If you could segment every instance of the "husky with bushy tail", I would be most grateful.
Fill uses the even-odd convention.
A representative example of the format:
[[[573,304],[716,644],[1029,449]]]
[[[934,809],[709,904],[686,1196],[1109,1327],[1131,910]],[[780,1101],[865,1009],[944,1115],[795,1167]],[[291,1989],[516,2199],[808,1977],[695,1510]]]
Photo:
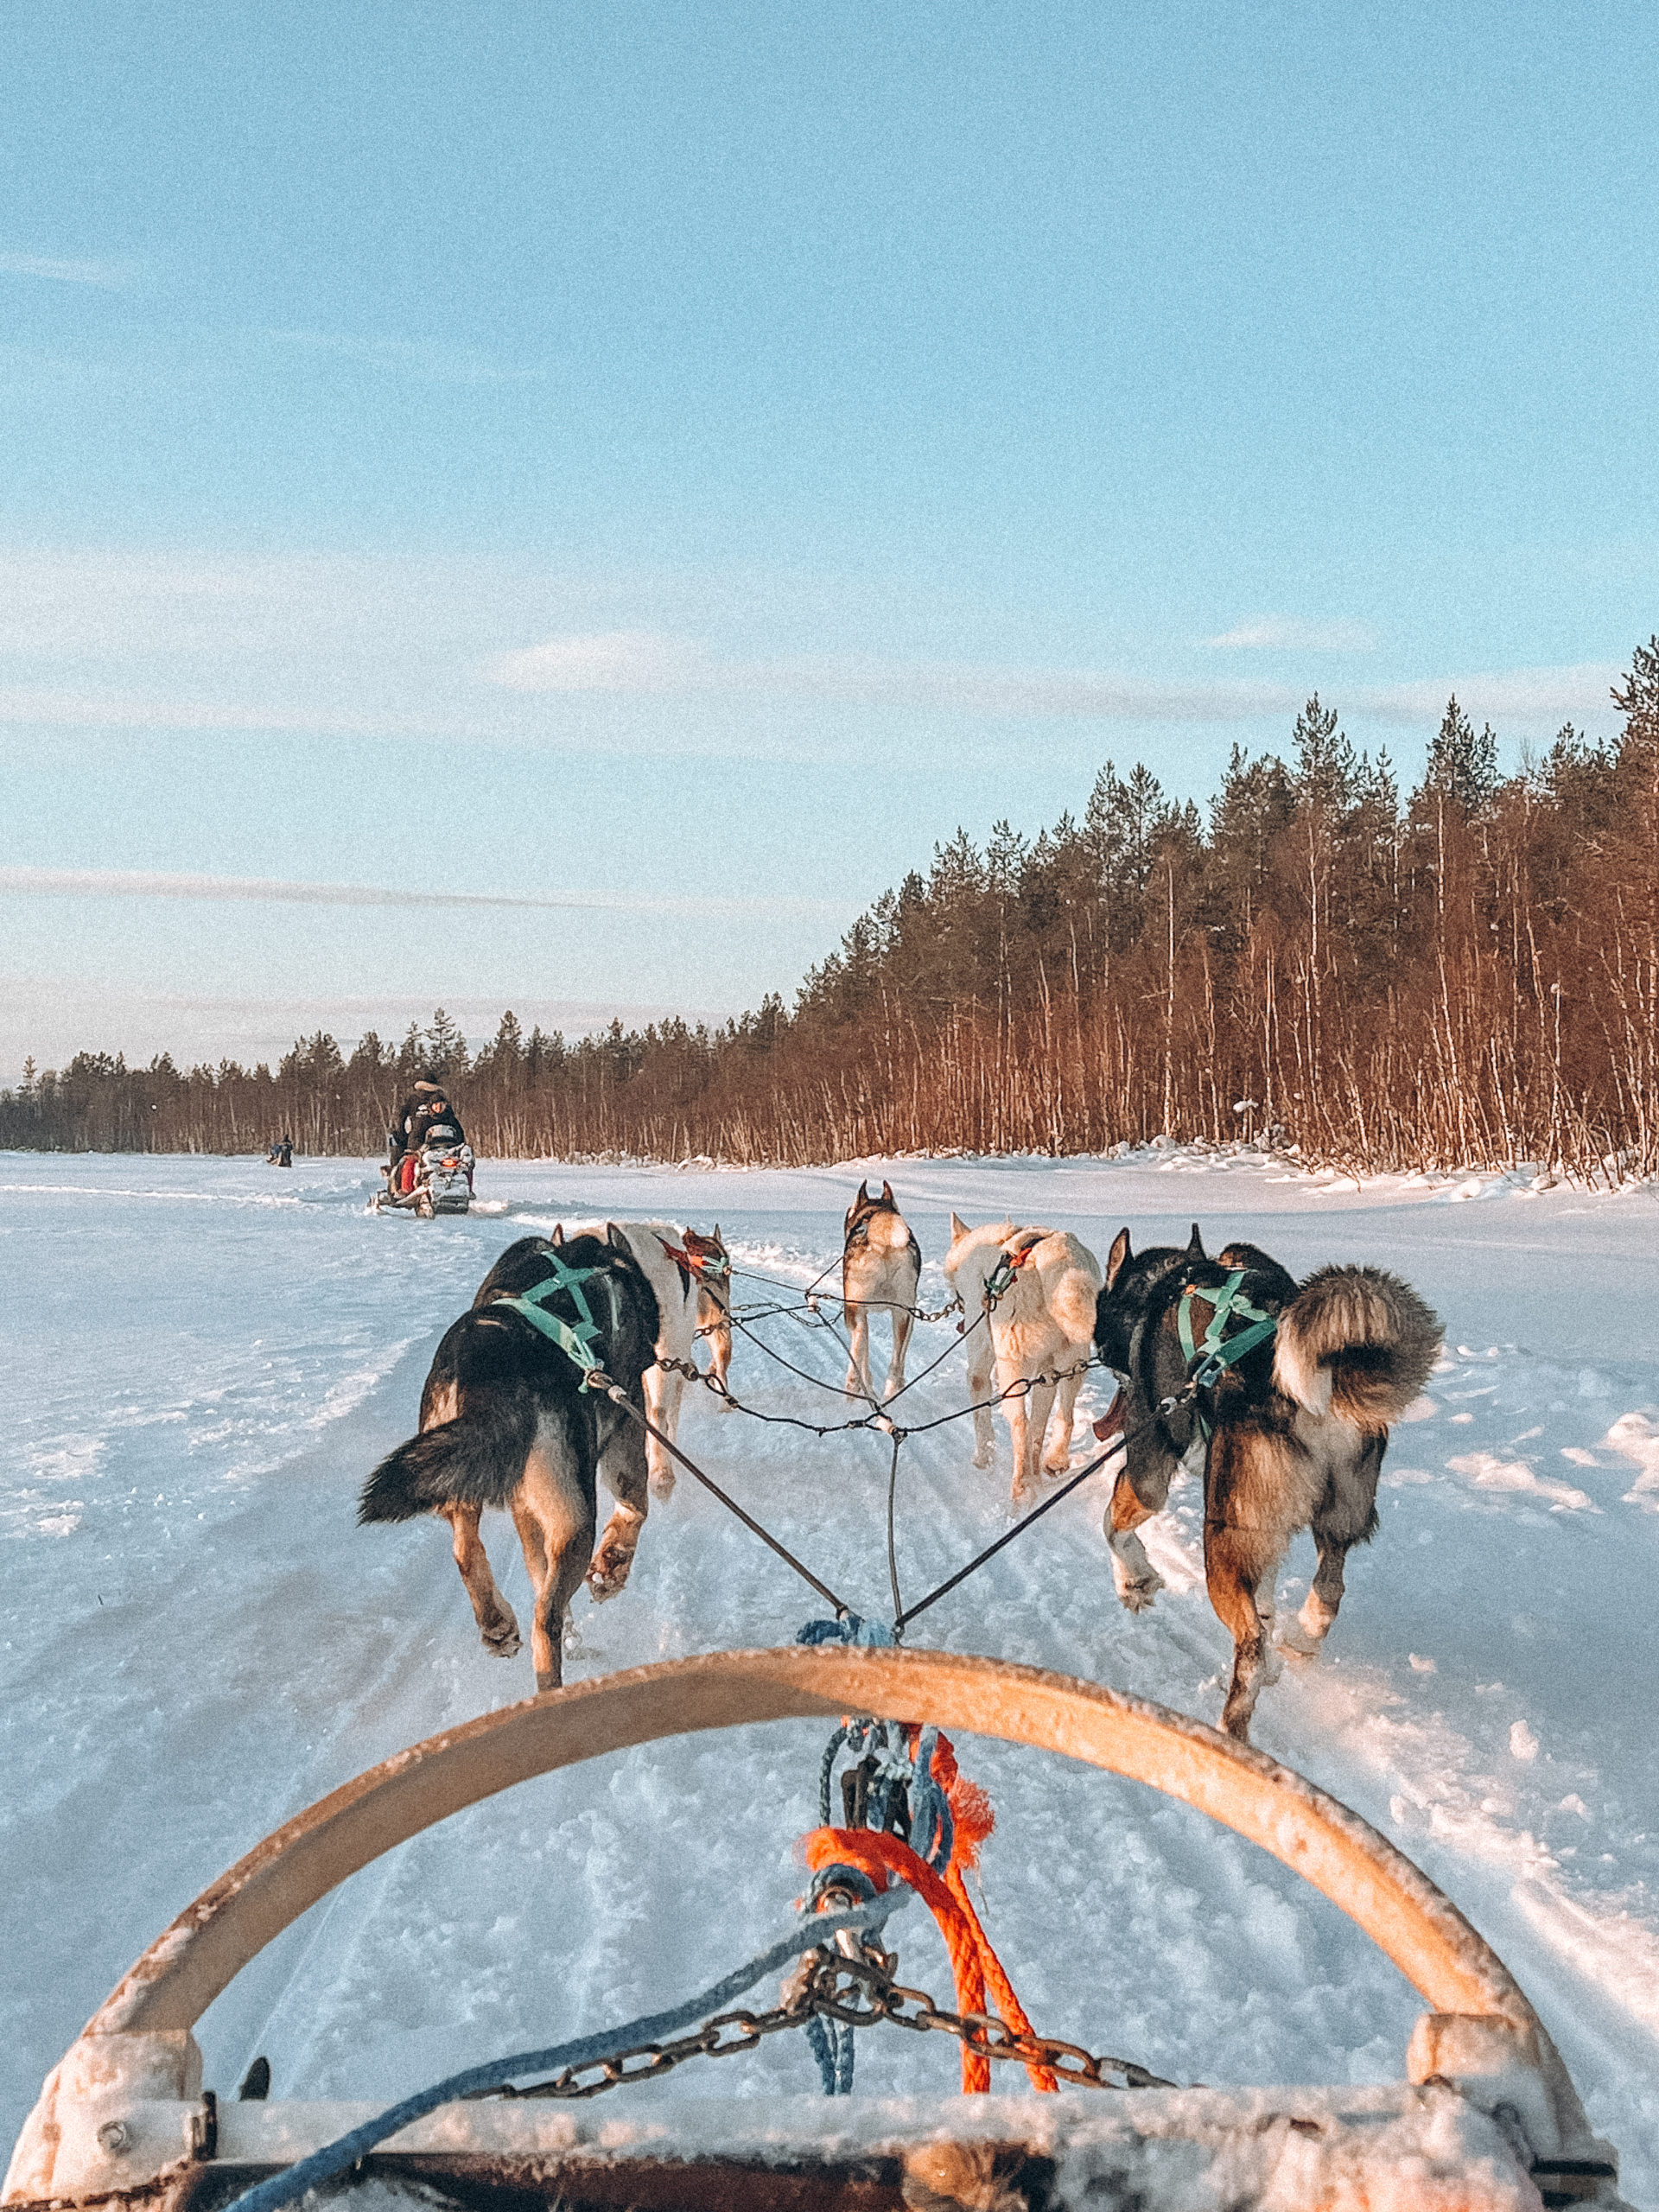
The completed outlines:
[[[1440,1351],[1441,1324],[1409,1285],[1379,1268],[1329,1265],[1298,1283],[1256,1247],[1235,1243],[1209,1259],[1195,1223],[1189,1246],[1132,1252],[1127,1228],[1114,1241],[1096,1314],[1096,1344],[1126,1383],[1128,1449],[1105,1521],[1118,1596],[1132,1612],[1147,1609],[1162,1584],[1135,1530],[1166,1503],[1172,1477],[1187,1453],[1203,1451],[1205,1578],[1213,1610],[1235,1638],[1235,1662],[1222,1726],[1244,1741],[1260,1689],[1281,1671],[1273,1638],[1275,1580],[1293,1535],[1310,1528],[1319,1552],[1318,1574],[1282,1647],[1307,1658],[1317,1655],[1341,1606],[1347,1551],[1376,1533],[1376,1494],[1389,1431],[1421,1393]],[[1165,1413],[1162,1402],[1182,1392],[1195,1363],[1182,1340],[1201,1347],[1219,1310],[1224,1336],[1238,1337],[1251,1314],[1276,1324],[1210,1382]]]
[[[609,1224],[603,1235],[524,1238],[507,1249],[486,1277],[470,1309],[441,1341],[423,1393],[419,1433],[391,1452],[369,1476],[359,1501],[359,1522],[399,1522],[432,1512],[450,1521],[454,1557],[486,1649],[505,1659],[522,1648],[518,1620],[496,1586],[479,1532],[482,1510],[497,1506],[512,1513],[535,1597],[531,1642],[538,1690],[560,1687],[565,1612],[586,1575],[595,1600],[615,1594],[625,1584],[649,1507],[645,1433],[638,1421],[600,1391],[582,1389],[583,1370],[527,1315],[529,1306],[573,1330],[585,1317],[571,1288],[547,1288],[562,1272],[575,1276],[596,1332],[590,1339],[592,1358],[638,1407],[661,1323],[656,1297],[623,1232]],[[596,1554],[593,1550],[601,1476],[618,1502]]]

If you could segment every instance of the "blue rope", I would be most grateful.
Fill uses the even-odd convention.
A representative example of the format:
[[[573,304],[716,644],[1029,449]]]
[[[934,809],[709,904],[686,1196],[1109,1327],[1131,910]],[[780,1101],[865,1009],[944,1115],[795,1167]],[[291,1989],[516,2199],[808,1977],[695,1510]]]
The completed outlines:
[[[923,1730],[918,1745],[911,1785],[912,1821],[908,1840],[911,1848],[938,1873],[949,1865],[954,1844],[954,1818],[946,1795],[932,1775],[931,1767],[939,1731],[931,1726]]]
[[[939,1732],[934,1726],[922,1730],[913,1761],[902,1753],[903,1732],[880,1722],[855,1719],[842,1724],[831,1737],[821,1760],[819,1797],[821,1824],[832,1827],[832,1775],[837,1756],[844,1747],[852,1758],[879,1754],[880,1765],[869,1791],[866,1824],[878,1832],[887,1832],[902,1790],[910,1791],[909,1846],[938,1872],[949,1865],[954,1845],[954,1819],[947,1797],[931,1771]],[[854,2031],[846,2024],[814,2018],[807,2028],[807,2040],[817,2061],[825,2095],[850,2095],[854,2079]],[[808,1622],[797,1633],[796,1642],[810,1647],[833,1643],[870,1648],[892,1648],[897,1640],[892,1630],[850,1613],[839,1619]],[[849,1866],[833,1866],[819,1870],[811,1896],[831,1885],[869,1887],[867,1879]]]
[[[900,1886],[847,1912],[810,1919],[706,1992],[670,2011],[639,2018],[610,2031],[471,2068],[404,2101],[278,2174],[259,2183],[234,2200],[226,2212],[274,2212],[346,2171],[396,2133],[444,2104],[500,2088],[515,2076],[586,2068],[642,2044],[656,2043],[703,2021],[804,1951],[829,1943],[842,1929],[863,1931],[877,1929],[914,1893]],[[850,2089],[850,2051],[847,2069]]]
[[[817,1646],[830,1643],[839,1643],[868,1648],[892,1648],[896,1642],[893,1630],[877,1621],[867,1620],[853,1612],[840,1619],[810,1621],[797,1631],[795,1642],[806,1646]]]

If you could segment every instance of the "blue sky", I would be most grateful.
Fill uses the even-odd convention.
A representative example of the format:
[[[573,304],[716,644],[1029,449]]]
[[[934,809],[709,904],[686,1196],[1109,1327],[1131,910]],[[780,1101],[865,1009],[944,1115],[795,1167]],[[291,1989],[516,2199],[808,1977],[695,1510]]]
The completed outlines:
[[[1608,683],[1659,621],[1654,448],[1659,20],[1649,8],[1174,6],[165,5],[10,10],[0,55],[0,736],[5,776],[0,1077],[88,1046],[269,1053],[300,1027],[397,1027],[441,998],[480,1030],[502,1005],[571,1027],[610,1007],[729,1011],[793,983],[861,906],[957,826],[1037,825],[1084,800],[1101,760],[1147,758],[1174,792],[1205,795],[1233,743],[1283,747],[1297,702],[1315,688],[1411,773],[1452,688],[1517,756],[1565,721],[1609,730]],[[565,904],[333,904],[334,886]]]

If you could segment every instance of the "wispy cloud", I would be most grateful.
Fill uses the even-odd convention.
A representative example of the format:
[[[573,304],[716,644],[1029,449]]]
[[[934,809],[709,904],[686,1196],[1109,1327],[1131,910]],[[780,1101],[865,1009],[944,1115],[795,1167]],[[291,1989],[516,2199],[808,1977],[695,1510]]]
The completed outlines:
[[[272,343],[313,353],[359,361],[395,372],[413,374],[434,382],[474,385],[536,381],[545,376],[542,367],[512,365],[482,349],[449,345],[438,341],[370,337],[296,329],[276,329],[264,334]]]
[[[36,254],[0,251],[0,274],[111,289],[119,289],[130,282],[134,272],[130,264],[102,260],[58,257]]]
[[[410,889],[175,873],[0,866],[0,896],[108,897],[404,908],[548,909],[757,918],[851,912],[851,902],[785,897],[671,896],[627,891],[540,893],[431,892]]]
[[[1557,723],[1567,719],[1605,719],[1610,709],[1609,690],[1623,678],[1618,663],[1586,663],[1414,680],[1361,692],[1354,702],[1355,710],[1383,720],[1405,723],[1438,721],[1453,693],[1465,713],[1501,725],[1506,721]]]
[[[1047,671],[937,662],[904,662],[849,655],[747,660],[717,657],[695,640],[651,632],[625,631],[560,638],[494,658],[481,671],[488,682],[523,693],[623,693],[664,696],[702,692],[758,693],[1010,716],[1107,720],[1225,721],[1294,710],[1297,699],[1283,687],[1243,682],[1196,685],[1161,683],[1090,671]]]
[[[339,715],[298,706],[245,706],[219,702],[0,688],[0,723],[48,728],[223,731],[254,734],[314,733],[327,735],[374,737],[421,736],[487,738],[490,733],[457,728],[453,722],[429,717]]]
[[[1312,620],[1281,616],[1264,616],[1245,620],[1227,632],[1204,641],[1211,649],[1220,650],[1364,652],[1376,649],[1375,633],[1365,624],[1348,620]]]
[[[1011,717],[1216,723],[1294,714],[1303,702],[1303,689],[1249,681],[1184,684],[1087,670],[1019,669],[957,663],[906,662],[856,656],[754,659],[720,657],[694,639],[664,632],[630,630],[562,637],[494,658],[480,671],[488,682],[523,694],[659,696],[765,694]],[[1344,694],[1343,707],[1357,716],[1418,724],[1438,721],[1452,691],[1466,711],[1499,721],[1538,722],[1606,716],[1609,690],[1621,677],[1615,664],[1585,664],[1415,679]],[[1317,626],[1323,650],[1359,650],[1371,642],[1361,626]],[[1234,643],[1268,644],[1266,623],[1232,633]],[[1278,626],[1272,642],[1287,645],[1292,625]]]

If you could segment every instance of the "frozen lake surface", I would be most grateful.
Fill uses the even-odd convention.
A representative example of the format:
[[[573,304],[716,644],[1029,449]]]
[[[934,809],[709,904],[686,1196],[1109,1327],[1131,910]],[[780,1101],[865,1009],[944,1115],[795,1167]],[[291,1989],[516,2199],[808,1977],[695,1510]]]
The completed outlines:
[[[411,1430],[430,1351],[507,1241],[585,1215],[721,1224],[739,1263],[804,1285],[839,1254],[841,1216],[861,1173],[888,1173],[928,1258],[923,1302],[941,1304],[948,1213],[1068,1226],[1101,1255],[1125,1222],[1137,1243],[1246,1235],[1299,1274],[1325,1260],[1372,1261],[1406,1274],[1445,1319],[1448,1351],[1426,1400],[1390,1443],[1376,1543],[1351,1559],[1346,1604],[1324,1660],[1263,1693],[1254,1739],[1357,1808],[1422,1865],[1497,1946],[1559,2041],[1595,2124],[1621,2147],[1626,2196],[1659,2203],[1659,1196],[1534,1190],[1517,1179],[1319,1180],[1258,1160],[1184,1153],[1112,1162],[944,1160],[794,1173],[483,1165],[473,1216],[429,1224],[367,1217],[366,1163],[0,1155],[0,1276],[10,1389],[1,1457],[5,2037],[0,2040],[0,2139],[13,2137],[46,2072],[130,1961],[194,1893],[283,1819],[393,1750],[533,1690],[530,1662],[484,1654],[440,1522],[357,1530],[355,1493],[374,1459]],[[529,1784],[415,1840],[318,1905],[232,1986],[198,2031],[221,2094],[264,2051],[278,2096],[394,2095],[461,2066],[623,2019],[709,1984],[783,1926],[804,1881],[791,1847],[814,1824],[821,1725],[791,1724],[639,1750]],[[1135,2058],[1168,2078],[1239,2083],[1396,2079],[1418,2000],[1344,1917],[1262,1853],[1161,1797],[1058,1761],[969,1738],[958,1749],[999,1813],[983,1860],[984,1917],[1038,2029]],[[1152,1614],[1131,1619],[1113,1599],[1097,1477],[925,1618],[925,1640],[1085,1675],[1215,1721],[1230,1647],[1203,1596],[1198,1486],[1182,1482],[1147,1545],[1169,1585]],[[786,1642],[823,1605],[689,1478],[651,1515],[629,1589],[601,1610],[580,1597],[567,1680],[708,1649]],[[766,1428],[692,1393],[681,1442],[832,1585],[886,1618],[886,1440]],[[965,1422],[905,1445],[898,1545],[905,1593],[919,1594],[1007,1525],[1007,1440],[981,1474]],[[954,2088],[957,2060],[944,2037],[869,2036],[860,2042],[860,2088],[894,2093]],[[812,2087],[811,2059],[794,2037],[629,2098]],[[824,1421],[839,1408],[739,1338],[733,1386],[759,1408]],[[943,1946],[917,1910],[897,1925],[903,1979],[949,1994]],[[760,1327],[788,1357],[836,1382],[844,1363],[832,1338],[784,1317]],[[485,1529],[502,1589],[525,1620],[526,1579],[505,1519]],[[958,1357],[912,1393],[913,1420],[964,1402]],[[1287,1560],[1281,1598],[1299,1603],[1313,1557],[1305,1537]],[[952,1343],[950,1323],[918,1330],[912,1373]],[[1080,1409],[1103,1411],[1110,1382],[1092,1374]]]

